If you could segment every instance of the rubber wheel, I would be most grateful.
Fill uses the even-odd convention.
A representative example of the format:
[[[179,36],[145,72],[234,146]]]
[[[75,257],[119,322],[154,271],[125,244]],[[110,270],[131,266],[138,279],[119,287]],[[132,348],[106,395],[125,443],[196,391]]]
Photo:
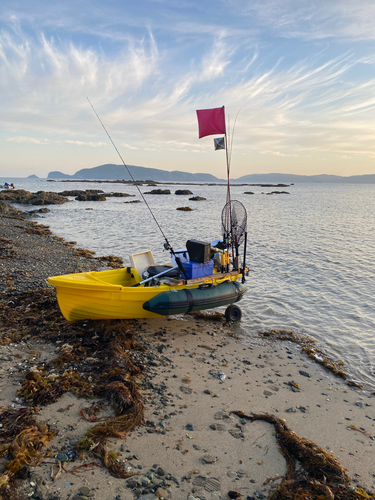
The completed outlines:
[[[225,312],[225,317],[227,322],[236,322],[240,320],[242,316],[242,313],[240,308],[236,305],[232,304],[233,305],[228,306]]]

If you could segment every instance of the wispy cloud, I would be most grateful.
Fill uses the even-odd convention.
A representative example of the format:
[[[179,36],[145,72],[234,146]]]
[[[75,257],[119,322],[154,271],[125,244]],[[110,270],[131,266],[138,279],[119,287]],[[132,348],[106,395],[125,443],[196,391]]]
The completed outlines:
[[[204,162],[197,163],[197,150],[202,154],[212,151],[212,142],[208,139],[197,140],[196,109],[225,105],[230,121],[240,109],[235,132],[235,147],[243,157],[239,169],[247,169],[246,156],[255,157],[261,168],[305,161],[311,165],[324,154],[326,158],[343,159],[348,165],[361,156],[363,168],[371,169],[375,151],[373,136],[375,107],[373,67],[375,63],[372,44],[374,36],[375,6],[343,0],[335,2],[300,2],[296,0],[229,0],[215,4],[215,16],[201,4],[199,9],[191,9],[180,3],[178,9],[169,2],[149,3],[146,13],[130,6],[126,11],[114,3],[104,7],[97,0],[84,4],[91,8],[75,10],[70,0],[41,8],[46,3],[35,0],[23,3],[24,8],[17,10],[11,2],[6,1],[0,12],[0,126],[7,147],[20,143],[50,148],[76,145],[75,151],[87,154],[88,162],[109,161],[106,137],[87,101],[88,97],[115,140],[125,148],[132,163],[155,162],[149,166],[174,169],[182,156],[191,170],[215,169],[211,153],[204,155]],[[44,169],[50,168],[51,161],[46,161]],[[17,155],[15,145],[9,154]]]
[[[90,142],[78,141],[66,140],[65,142],[69,144],[74,144],[80,146],[87,146],[96,148],[97,147],[105,147],[109,145],[107,143],[99,142]]]
[[[219,76],[223,75],[225,68],[230,64],[230,58],[228,53],[228,49],[226,45],[225,37],[225,33],[223,33],[215,39],[213,44],[212,49],[208,54],[204,56],[201,63],[202,67],[201,80],[208,80],[217,78]]]
[[[279,152],[281,151],[275,151],[265,150],[263,151],[259,151],[260,154],[265,155],[270,155],[288,157],[298,157],[298,155],[294,154],[286,154]]]
[[[330,2],[323,0],[318,0],[314,2],[301,2],[297,0],[255,0],[251,2],[234,0],[231,4],[241,8],[244,15],[249,17],[256,16],[258,22],[279,36],[304,40],[321,40],[325,39],[332,40],[336,39],[345,40],[375,40],[375,33],[373,28],[375,20],[375,4],[368,2],[354,2],[350,0],[337,0]]]
[[[50,141],[46,139],[38,139],[27,137],[17,136],[15,137],[11,137],[6,139],[6,142],[25,143],[45,145],[50,144]]]
[[[2,89],[0,101],[3,111],[0,121],[5,129],[18,130],[29,126],[37,130],[48,129],[49,133],[68,133],[72,131],[82,130],[83,115],[87,106],[86,96],[90,96],[95,101],[100,101],[104,106],[108,106],[128,92],[137,92],[155,70],[158,57],[157,49],[151,34],[148,41],[131,39],[126,50],[122,51],[114,58],[92,50],[75,45],[71,41],[64,42],[37,32],[27,37],[9,29],[0,33],[1,79]]]

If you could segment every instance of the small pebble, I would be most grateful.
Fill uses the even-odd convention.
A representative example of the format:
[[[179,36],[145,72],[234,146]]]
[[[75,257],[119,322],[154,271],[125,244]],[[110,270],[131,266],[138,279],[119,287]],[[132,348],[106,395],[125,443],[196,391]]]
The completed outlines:
[[[224,425],[222,424],[211,424],[210,427],[210,429],[220,431],[225,431],[226,429]]]
[[[79,493],[84,496],[89,496],[90,492],[91,492],[90,488],[89,488],[85,486],[79,488]]]
[[[216,462],[217,461],[217,457],[212,456],[207,454],[208,455],[204,455],[201,460],[202,462],[208,464],[212,464]]]

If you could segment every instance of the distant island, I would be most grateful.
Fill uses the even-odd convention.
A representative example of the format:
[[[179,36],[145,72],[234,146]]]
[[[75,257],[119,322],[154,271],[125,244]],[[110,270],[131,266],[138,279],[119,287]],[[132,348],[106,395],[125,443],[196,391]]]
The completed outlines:
[[[356,183],[371,184],[375,183],[375,174],[360,175],[348,176],[349,177],[325,174],[313,175],[281,174],[283,173],[271,173],[269,174],[249,174],[233,180],[230,182],[239,183],[245,183],[264,184],[268,182],[276,184],[315,183],[343,183],[347,184]]]
[[[159,169],[149,168],[131,165],[127,165],[134,179],[140,181],[151,180],[161,182],[202,182],[206,183],[217,182],[223,182],[225,181],[210,174],[202,173],[191,173],[179,171],[167,171]],[[61,172],[55,171],[49,173],[46,179],[73,179],[80,180],[84,179],[93,180],[119,180],[132,181],[127,169],[122,165],[106,164],[97,167],[81,169],[72,175],[65,174]]]
[[[283,184],[306,183],[344,183],[348,184],[352,183],[375,184],[375,174],[359,175],[350,176],[346,177],[342,176],[325,174],[315,175],[305,175],[274,173],[267,174],[249,174],[236,179],[231,179],[232,184]],[[227,180],[218,178],[211,174],[205,173],[192,173],[180,171],[167,171],[159,169],[130,165],[128,166],[135,181],[141,181],[152,180],[156,182],[207,183],[223,183]],[[117,180],[132,181],[124,165],[106,164],[95,167],[82,169],[71,175],[56,171],[49,172],[47,179],[52,180]]]

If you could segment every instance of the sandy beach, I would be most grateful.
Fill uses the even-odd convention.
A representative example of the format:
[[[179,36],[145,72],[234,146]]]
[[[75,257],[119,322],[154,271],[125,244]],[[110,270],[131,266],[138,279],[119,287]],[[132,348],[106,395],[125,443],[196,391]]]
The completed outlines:
[[[59,316],[53,288],[45,286],[42,296],[50,315],[40,306],[41,324],[35,323],[38,316],[22,294],[31,293],[31,285],[41,285],[37,259],[42,246],[47,273],[49,262],[54,262],[53,274],[103,267],[96,259],[87,259],[48,234],[43,236],[25,232],[27,221],[0,214],[1,267],[2,271],[1,288],[0,404],[1,445],[10,445],[6,437],[10,419],[4,419],[4,411],[34,408],[36,422],[45,422],[53,436],[41,451],[50,450],[49,456],[41,457],[39,465],[24,464],[23,477],[12,478],[10,487],[0,481],[1,498],[35,498],[45,500],[94,498],[98,500],[156,499],[199,500],[239,498],[248,499],[269,498],[287,473],[286,461],[280,449],[274,426],[264,421],[251,421],[243,415],[267,414],[283,420],[292,431],[325,450],[345,468],[351,484],[346,483],[347,498],[368,498],[375,493],[375,406],[374,395],[349,385],[306,355],[298,344],[259,338],[252,342],[242,336],[240,326],[225,324],[223,319],[211,314],[176,316],[152,320],[136,320],[108,326],[131,334],[138,347],[134,349],[123,349],[122,360],[116,362],[121,369],[125,358],[141,368],[138,374],[134,375],[144,407],[143,423],[134,427],[125,438],[108,437],[105,449],[130,477],[114,477],[92,450],[76,453],[76,445],[93,425],[115,415],[113,401],[91,394],[89,398],[79,397],[70,391],[63,392],[57,400],[45,405],[25,401],[18,392],[29,371],[42,374],[55,358],[65,359],[77,348],[77,336],[90,342],[90,337],[101,335],[102,322],[78,322],[74,327]],[[14,445],[0,457],[1,476],[15,449]],[[6,276],[20,264],[22,268],[25,284]],[[337,498],[328,487],[318,495],[298,498]],[[90,422],[88,409],[97,403],[97,412]],[[81,373],[83,365],[72,362],[69,369]],[[28,326],[26,322],[28,311],[32,312]],[[97,359],[94,366],[100,366],[101,359]],[[38,327],[43,334],[38,338]],[[23,247],[33,251],[23,252]]]

